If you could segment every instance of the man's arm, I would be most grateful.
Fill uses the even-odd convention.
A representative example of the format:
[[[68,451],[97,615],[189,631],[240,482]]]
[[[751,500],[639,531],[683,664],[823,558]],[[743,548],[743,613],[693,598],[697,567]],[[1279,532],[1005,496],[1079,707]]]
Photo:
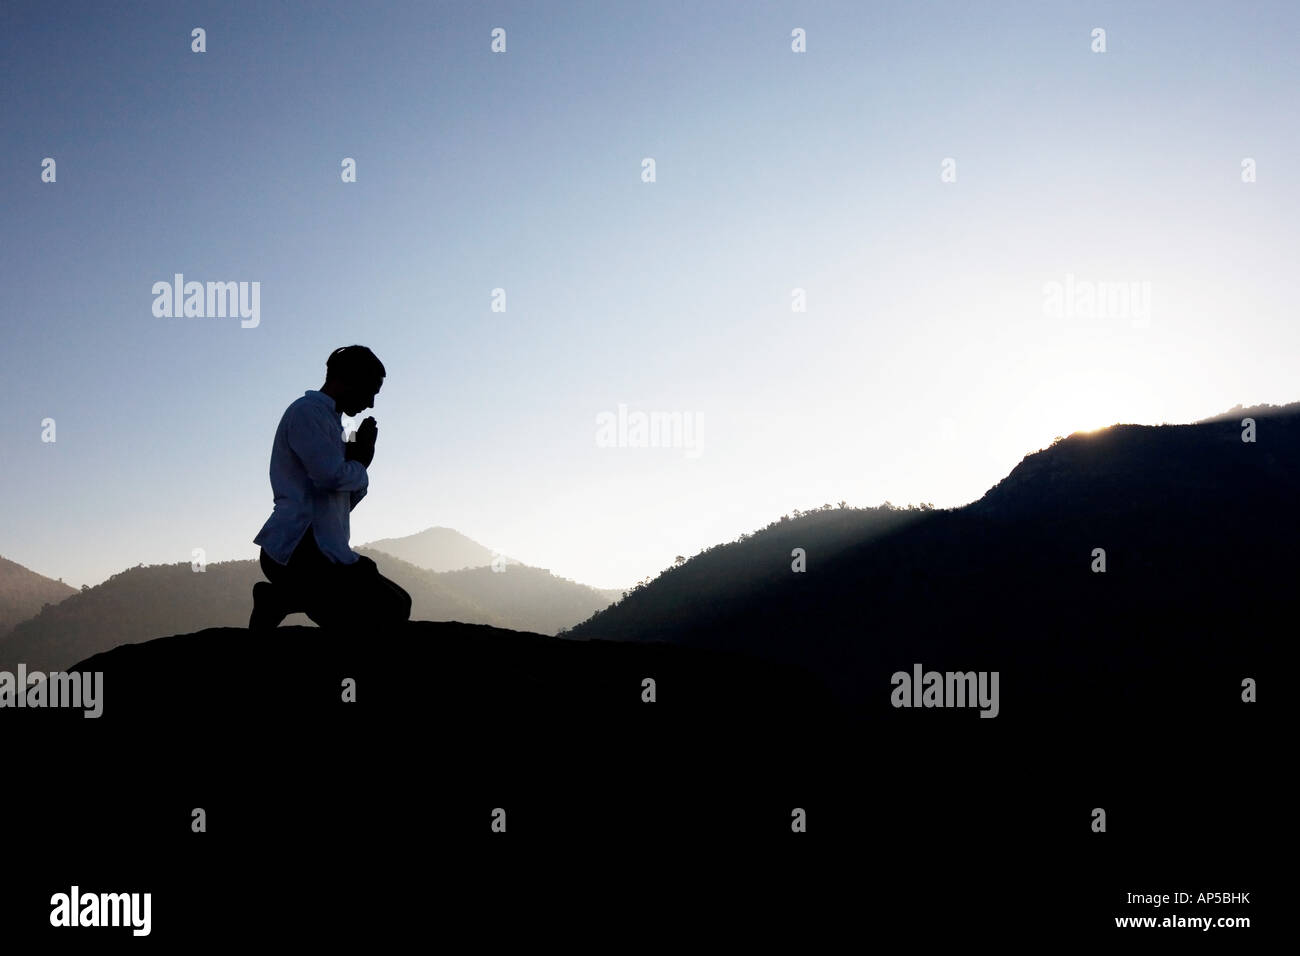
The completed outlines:
[[[364,465],[358,461],[347,460],[339,446],[339,435],[331,432],[333,427],[322,418],[310,414],[300,405],[286,432],[290,447],[303,463],[313,484],[320,489],[330,491],[363,491],[368,485],[368,474]]]
[[[350,510],[354,510],[357,505],[367,494],[367,489],[360,489],[360,490],[350,492]]]

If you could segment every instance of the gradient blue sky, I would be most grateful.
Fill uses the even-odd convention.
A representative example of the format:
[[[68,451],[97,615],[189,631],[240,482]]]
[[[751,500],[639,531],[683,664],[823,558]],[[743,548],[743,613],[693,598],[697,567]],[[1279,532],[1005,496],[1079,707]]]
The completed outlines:
[[[1297,316],[1297,6],[1293,3],[962,3],[754,2],[367,4],[6,3],[0,11],[3,320],[4,498],[0,554],[78,586],[135,564],[256,557],[252,538],[272,508],[266,466],[274,428],[287,403],[323,381],[323,359],[339,344],[369,344],[390,373],[373,412],[382,430],[368,497],[353,514],[353,544],[442,524],[555,573],[600,586],[625,586],[703,548],[822,501],[965,504],[1057,434],[1114,422],[1186,422],[1244,403],[1296,401]],[[244,330],[237,319],[154,318],[152,284],[179,271],[188,279],[260,281],[261,326]],[[1150,323],[1046,316],[1043,285],[1071,274],[1084,281],[1150,282]],[[596,416],[619,406],[700,415],[703,451],[596,447]],[[189,52],[192,27],[207,29],[208,53]],[[489,52],[490,30],[507,29],[508,53]],[[358,160],[358,183],[340,182],[342,157]],[[957,159],[958,182],[940,183],[942,158]],[[1257,160],[1258,183],[1241,183],[1241,158]],[[58,183],[40,182],[43,157],[57,159]],[[790,52],[792,28],[807,30],[808,52]],[[1108,52],[1090,51],[1092,28],[1107,29]],[[645,156],[656,158],[658,182],[639,181]],[[807,289],[808,312],[790,311],[793,288]],[[493,288],[506,288],[508,312],[490,311]],[[57,420],[57,443],[39,440],[44,417]]]

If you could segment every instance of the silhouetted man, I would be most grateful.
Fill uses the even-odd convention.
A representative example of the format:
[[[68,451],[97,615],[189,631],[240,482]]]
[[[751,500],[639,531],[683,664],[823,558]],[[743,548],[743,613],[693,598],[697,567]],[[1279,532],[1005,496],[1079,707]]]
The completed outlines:
[[[327,360],[326,383],[318,390],[310,390],[290,404],[278,424],[271,452],[270,479],[274,496],[274,511],[253,541],[261,546],[260,565],[269,581],[255,584],[250,630],[275,629],[288,613],[303,611],[319,626],[364,631],[409,619],[412,598],[401,587],[380,575],[374,561],[349,549],[350,512],[368,492],[368,468],[373,458],[378,429],[374,417],[365,418],[352,441],[343,441],[341,414],[355,415],[372,406],[386,373],[381,361],[367,347],[354,345],[335,350]]]

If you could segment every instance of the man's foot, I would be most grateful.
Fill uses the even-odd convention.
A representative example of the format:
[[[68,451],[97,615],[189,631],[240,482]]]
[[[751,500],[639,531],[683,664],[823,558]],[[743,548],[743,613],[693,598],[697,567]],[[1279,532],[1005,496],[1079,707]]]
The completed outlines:
[[[253,589],[254,608],[251,614],[248,627],[250,631],[263,631],[275,629],[290,612],[279,600],[279,591],[269,582],[255,582]]]

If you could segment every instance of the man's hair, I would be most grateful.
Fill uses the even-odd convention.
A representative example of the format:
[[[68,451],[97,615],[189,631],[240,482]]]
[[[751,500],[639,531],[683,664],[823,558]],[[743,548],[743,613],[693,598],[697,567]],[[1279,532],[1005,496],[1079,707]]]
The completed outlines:
[[[369,348],[359,345],[351,345],[337,349],[331,353],[326,362],[327,370],[326,381],[344,379],[352,381],[363,381],[367,379],[379,380],[386,376],[386,371],[382,363]]]

